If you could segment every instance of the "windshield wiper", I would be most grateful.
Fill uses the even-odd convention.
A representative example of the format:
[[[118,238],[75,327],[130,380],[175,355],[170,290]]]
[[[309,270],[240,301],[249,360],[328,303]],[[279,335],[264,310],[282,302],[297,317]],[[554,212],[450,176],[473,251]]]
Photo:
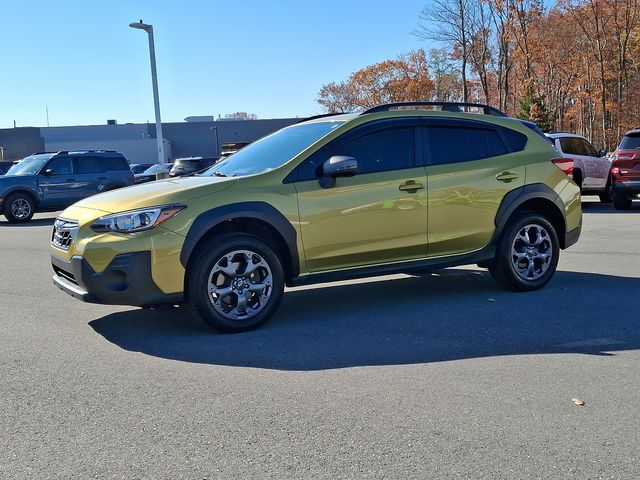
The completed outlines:
[[[212,173],[216,176],[223,177],[233,177],[237,175],[234,173],[230,174],[226,174],[219,171],[214,172]]]

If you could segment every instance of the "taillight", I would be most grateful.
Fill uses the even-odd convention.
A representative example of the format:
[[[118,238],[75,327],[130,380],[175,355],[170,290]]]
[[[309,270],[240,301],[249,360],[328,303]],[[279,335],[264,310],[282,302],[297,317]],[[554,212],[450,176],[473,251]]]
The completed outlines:
[[[574,167],[574,160],[567,158],[556,158],[552,159],[552,163],[557,167],[562,170],[565,174],[570,175],[572,174]]]

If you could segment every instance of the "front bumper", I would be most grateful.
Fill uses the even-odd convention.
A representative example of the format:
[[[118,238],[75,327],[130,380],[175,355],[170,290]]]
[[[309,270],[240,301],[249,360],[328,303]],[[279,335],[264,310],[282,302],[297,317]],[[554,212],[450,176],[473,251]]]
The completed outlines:
[[[151,272],[151,253],[147,251],[122,254],[116,256],[102,272],[97,273],[82,256],[75,255],[68,261],[51,254],[52,267],[54,271],[53,283],[66,293],[80,300],[91,303],[140,306],[160,304],[177,304],[183,302],[183,293],[167,294],[161,291],[153,280]]]

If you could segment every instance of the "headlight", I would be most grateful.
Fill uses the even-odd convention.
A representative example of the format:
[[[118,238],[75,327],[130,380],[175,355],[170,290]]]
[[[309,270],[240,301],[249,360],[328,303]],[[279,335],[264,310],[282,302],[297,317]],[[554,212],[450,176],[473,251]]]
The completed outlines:
[[[90,227],[97,232],[112,232],[127,233],[140,231],[149,229],[154,227],[174,216],[187,207],[183,205],[168,205],[164,206],[152,207],[107,215],[99,218]]]

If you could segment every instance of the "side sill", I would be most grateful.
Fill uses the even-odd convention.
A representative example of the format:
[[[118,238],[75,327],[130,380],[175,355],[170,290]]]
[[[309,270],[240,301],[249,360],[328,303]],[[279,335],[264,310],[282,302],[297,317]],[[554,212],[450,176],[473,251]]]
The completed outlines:
[[[290,287],[354,279],[401,273],[407,273],[434,270],[456,266],[481,263],[491,260],[495,257],[495,245],[489,245],[482,249],[472,253],[443,257],[422,259],[390,264],[353,268],[327,272],[323,272],[305,275],[294,278],[286,285]]]

